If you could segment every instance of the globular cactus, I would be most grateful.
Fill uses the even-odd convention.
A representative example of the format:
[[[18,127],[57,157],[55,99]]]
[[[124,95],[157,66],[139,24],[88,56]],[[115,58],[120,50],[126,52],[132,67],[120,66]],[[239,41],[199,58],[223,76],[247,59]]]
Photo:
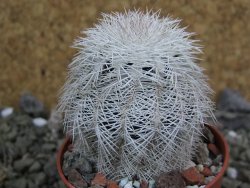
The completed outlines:
[[[80,51],[69,66],[69,77],[63,89],[59,104],[59,110],[64,111],[64,125],[68,134],[72,135],[75,146],[83,155],[96,160],[98,170],[112,179],[116,179],[137,174],[140,178],[149,179],[162,172],[182,169],[191,158],[201,138],[205,120],[209,117],[213,117],[213,104],[209,98],[211,90],[207,84],[207,78],[203,75],[203,70],[195,63],[197,59],[196,54],[200,53],[200,47],[196,45],[196,41],[190,38],[193,34],[186,31],[179,26],[180,21],[168,17],[160,18],[159,13],[135,11],[130,11],[123,13],[104,14],[98,25],[83,32],[86,36],[75,41],[74,46]]]

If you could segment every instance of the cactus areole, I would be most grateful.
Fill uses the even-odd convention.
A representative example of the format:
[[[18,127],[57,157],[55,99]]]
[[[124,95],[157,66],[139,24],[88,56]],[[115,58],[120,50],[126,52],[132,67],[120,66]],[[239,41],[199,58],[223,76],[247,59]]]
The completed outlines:
[[[213,103],[209,97],[212,91],[207,84],[207,79],[202,70],[196,63],[197,59],[196,55],[201,52],[195,40],[191,39],[192,34],[179,26],[180,21],[168,17],[160,18],[159,13],[135,11],[129,11],[124,13],[103,14],[103,18],[94,27],[84,31],[85,37],[76,39],[74,47],[80,50],[69,66],[69,75],[62,91],[58,109],[64,113],[64,123],[65,130],[72,138],[75,148],[87,157],[96,161],[98,170],[110,178],[115,180],[121,177],[130,177],[136,174],[141,178],[148,180],[162,172],[182,169],[192,157],[197,145],[201,140],[203,127],[207,117],[213,117]]]

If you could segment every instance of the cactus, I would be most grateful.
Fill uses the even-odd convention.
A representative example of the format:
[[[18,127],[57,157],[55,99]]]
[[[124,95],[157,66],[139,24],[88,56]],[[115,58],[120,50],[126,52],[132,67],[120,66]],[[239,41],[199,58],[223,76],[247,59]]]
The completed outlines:
[[[86,157],[96,160],[98,170],[112,179],[116,180],[121,177],[137,175],[141,178],[148,180],[162,172],[182,169],[192,157],[202,136],[202,130],[207,117],[213,117],[213,103],[209,97],[212,92],[207,83],[207,79],[202,70],[196,63],[197,57],[201,50],[196,40],[191,39],[193,34],[180,27],[180,20],[176,20],[169,17],[160,17],[159,12],[144,12],[135,10],[122,13],[103,14],[101,21],[93,27],[83,32],[86,36],[75,41],[74,47],[80,50],[69,66],[69,75],[62,91],[59,103],[59,110],[64,113],[64,126],[67,133],[72,136],[75,147]]]

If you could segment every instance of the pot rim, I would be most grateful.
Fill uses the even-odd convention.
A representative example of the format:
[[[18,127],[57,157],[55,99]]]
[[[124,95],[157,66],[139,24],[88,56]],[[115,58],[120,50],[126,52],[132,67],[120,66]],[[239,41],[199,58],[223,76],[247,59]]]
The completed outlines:
[[[220,131],[215,127],[217,126],[205,124],[205,126],[209,128],[215,137],[216,138],[215,143],[218,147],[219,144],[219,148],[223,156],[223,163],[222,167],[220,171],[213,179],[213,180],[206,185],[205,188],[211,188],[220,187],[221,182],[229,163],[229,157],[230,159],[229,152],[229,146],[226,140]],[[65,185],[69,188],[74,188],[76,187],[72,185],[65,176],[62,169],[62,164],[63,156],[69,145],[70,145],[71,139],[70,137],[66,137],[66,138],[63,143],[58,152],[56,158],[56,163],[58,172],[60,177]]]

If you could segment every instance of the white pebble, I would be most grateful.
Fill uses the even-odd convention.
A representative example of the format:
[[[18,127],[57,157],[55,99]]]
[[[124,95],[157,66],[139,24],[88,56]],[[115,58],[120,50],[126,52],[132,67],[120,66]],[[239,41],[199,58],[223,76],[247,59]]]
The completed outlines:
[[[33,124],[37,127],[42,127],[46,125],[47,124],[47,120],[43,118],[39,117],[38,118],[34,118],[32,121]]]
[[[217,171],[216,166],[211,166],[210,169],[213,175],[217,175],[216,174]]]
[[[238,175],[238,171],[234,168],[232,167],[228,167],[227,172],[226,172],[228,177],[232,179],[236,179]]]
[[[232,130],[231,129],[228,133],[228,135],[232,138],[236,138],[238,136],[236,132]]]
[[[149,180],[148,184],[148,188],[154,188],[155,186],[155,180]]]
[[[6,107],[8,108],[4,108],[1,112],[1,117],[5,118],[11,115],[13,112],[14,111],[12,107]]]
[[[213,175],[217,175],[221,170],[222,167],[220,166],[211,166],[210,168]]]
[[[202,164],[198,164],[196,167],[199,172],[202,172],[204,170],[204,166]]]
[[[138,188],[140,188],[140,182],[138,181],[134,181],[133,183],[133,187]]]
[[[130,181],[123,187],[126,188],[133,188],[133,183],[134,182]]]
[[[204,165],[209,166],[211,166],[213,162],[211,158],[208,158],[206,162],[205,161]]]
[[[119,187],[122,188],[128,183],[128,177],[124,177],[126,178],[123,178],[120,180]]]
[[[191,186],[186,186],[186,188],[199,188],[198,185],[193,185]]]

